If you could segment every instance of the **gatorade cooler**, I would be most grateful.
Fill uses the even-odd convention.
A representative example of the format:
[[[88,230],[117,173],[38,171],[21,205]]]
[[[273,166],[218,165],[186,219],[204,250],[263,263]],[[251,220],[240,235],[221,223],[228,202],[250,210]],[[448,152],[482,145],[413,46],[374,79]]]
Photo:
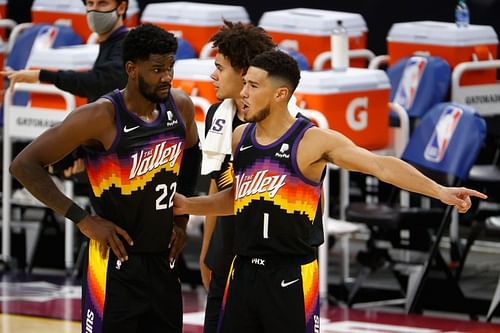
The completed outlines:
[[[5,57],[7,50],[7,45],[0,37],[0,62],[3,69],[5,62]],[[2,107],[4,98],[4,81],[2,78],[0,81],[0,108]],[[1,114],[0,114],[1,117],[3,115]]]
[[[141,21],[155,24],[173,33],[177,32],[182,38],[188,41],[195,50],[197,55],[208,42],[212,35],[216,33],[223,24],[223,20],[238,21],[249,23],[248,15],[244,7],[240,6],[224,5],[188,2],[170,2],[166,3],[153,3],[146,6],[141,17]]]
[[[391,27],[387,39],[390,65],[394,64],[399,60],[404,57],[410,56],[417,52],[426,53],[444,58],[453,69],[458,63],[479,60],[497,59],[498,54],[498,38],[492,26],[470,25],[465,28],[458,28],[455,23],[451,23],[428,21],[418,21],[416,22],[396,23]],[[492,83],[496,82],[496,74],[494,70],[482,70],[466,73],[462,78],[461,83],[465,85],[470,84],[475,84]]]
[[[207,100],[209,104],[216,103],[218,100],[216,96],[215,89],[212,83],[214,81],[209,77],[215,69],[214,60],[212,59],[184,59],[182,60],[176,60],[174,67],[174,73],[173,87],[183,89],[188,95],[193,96],[201,97]],[[205,116],[203,110],[196,108],[195,120],[200,123],[204,122]]]
[[[96,44],[86,44],[84,45],[79,45],[54,49],[41,49],[33,50],[28,61],[27,67],[31,69],[36,69],[40,68],[52,70],[63,70],[86,71],[91,69],[97,57],[99,46]],[[54,95],[40,94],[31,94],[31,105],[34,107],[57,109],[64,109],[66,104],[62,98]],[[87,99],[79,96],[75,96],[76,107],[87,103]]]
[[[267,31],[272,37],[274,42],[285,46],[294,48],[305,56],[308,60],[309,64],[313,64],[317,56],[321,53],[331,50],[331,34],[339,19],[341,20],[348,33],[350,49],[365,49],[367,41],[367,27],[363,17],[359,14],[335,11],[301,8],[290,9],[265,12],[259,21],[259,25]],[[363,59],[351,60],[350,67],[366,67]]]
[[[0,0],[0,14],[1,18],[6,18],[7,8],[7,0]]]
[[[295,92],[299,105],[322,112],[328,120],[329,127],[342,133],[359,145],[368,149],[383,149],[389,144],[389,110],[388,105],[390,93],[390,86],[389,79],[384,71],[354,68],[350,68],[344,72],[326,71],[302,71],[300,82]]]
[[[75,31],[81,36],[83,40],[87,40],[92,32],[87,25],[85,4],[80,0],[34,0],[31,10],[33,23],[53,23],[59,20],[68,20]],[[136,0],[128,0],[128,8],[125,22],[127,26],[132,27],[137,26],[139,21],[139,8]]]
[[[5,19],[7,16],[7,0],[0,0],[0,19]],[[0,29],[0,35],[4,40],[7,38],[5,29]],[[3,66],[3,63],[2,64]]]

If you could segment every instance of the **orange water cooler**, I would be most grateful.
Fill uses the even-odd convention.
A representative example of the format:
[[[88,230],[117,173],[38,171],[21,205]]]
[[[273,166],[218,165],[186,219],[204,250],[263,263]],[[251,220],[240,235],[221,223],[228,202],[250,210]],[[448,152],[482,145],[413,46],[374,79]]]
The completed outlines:
[[[386,73],[380,70],[373,70],[357,68],[351,68],[342,72],[330,71],[302,71],[300,83],[295,92],[299,105],[322,112],[327,119],[329,127],[344,134],[357,144],[368,149],[382,149],[387,147],[389,143],[389,110],[388,105],[390,94],[390,84]]]
[[[267,31],[272,37],[274,42],[283,46],[292,48],[304,55],[311,66],[319,54],[331,50],[331,43],[330,39],[333,30],[336,26],[338,20],[342,20],[342,24],[346,28],[349,40],[349,49],[365,49],[367,42],[367,28],[366,23],[360,14],[325,10],[302,8],[289,9],[265,12],[259,21],[259,25]],[[357,67],[366,67],[365,61],[361,59],[352,60],[350,66]]]
[[[0,0],[0,19],[4,19],[7,18],[7,0]],[[6,37],[4,29],[2,29],[0,30],[2,38],[4,38],[5,40]]]
[[[246,23],[250,22],[245,8],[241,6],[224,5],[188,2],[167,2],[163,3],[153,3],[146,6],[141,17],[141,22],[146,22],[155,24],[169,31],[177,34],[191,44],[198,56],[202,50],[214,33],[216,33],[223,24],[223,19],[230,21],[240,21]]]
[[[67,20],[75,31],[86,41],[92,32],[87,25],[85,4],[80,0],[34,0],[31,10],[33,23],[53,23],[59,20]],[[127,26],[132,27],[137,26],[139,21],[139,8],[136,0],[129,0],[128,3],[127,17],[125,22]]]
[[[27,67],[31,69],[35,69],[40,68],[52,70],[63,70],[86,71],[91,69],[97,57],[99,46],[96,44],[87,44],[67,47],[63,47],[55,49],[37,49],[32,52],[28,60]],[[55,95],[41,94],[32,93],[30,98],[31,106],[53,109],[65,109],[65,103],[63,98]],[[87,99],[79,96],[75,96],[76,107],[87,103]]]
[[[413,22],[397,23],[392,26],[387,37],[388,51],[390,65],[394,64],[403,57],[407,57],[417,53],[427,54],[444,58],[452,68],[462,62],[468,62],[476,60],[482,60],[497,59],[498,55],[498,38],[492,26],[472,25],[465,27],[459,27],[454,23],[427,21],[417,21]],[[465,85],[470,84],[475,84],[492,83],[496,82],[496,75],[495,70],[479,70],[466,73],[462,78],[461,83]]]
[[[194,99],[199,103],[195,103],[195,120],[200,124],[204,124],[205,114],[209,105],[218,102],[210,74],[215,70],[214,59],[183,59],[181,60],[177,60],[174,66],[174,74],[173,87],[182,89],[189,95],[196,98]]]

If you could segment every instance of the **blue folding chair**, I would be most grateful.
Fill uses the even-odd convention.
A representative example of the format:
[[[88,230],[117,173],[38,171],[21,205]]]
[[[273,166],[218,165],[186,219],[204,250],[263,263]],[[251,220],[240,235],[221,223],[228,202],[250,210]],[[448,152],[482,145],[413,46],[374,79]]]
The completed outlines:
[[[442,58],[430,56],[411,56],[400,60],[394,65],[390,67],[387,71],[392,88],[390,97],[391,101],[400,105],[407,111],[410,118],[421,118],[436,104],[447,100],[451,81],[451,69],[447,62]]]
[[[424,209],[420,207],[398,207],[387,204],[350,203],[346,212],[347,220],[365,223],[371,232],[366,251],[358,253],[358,260],[363,267],[350,292],[348,305],[353,303],[362,283],[371,272],[389,263],[403,291],[406,286],[405,307],[408,312],[416,312],[418,303],[431,266],[444,272],[449,285],[458,293],[459,298],[464,299],[464,295],[459,286],[456,278],[451,272],[439,251],[439,245],[443,234],[450,222],[452,207]],[[401,158],[413,165],[426,175],[445,185],[457,186],[467,178],[470,169],[474,163],[485,138],[486,128],[484,120],[470,107],[452,103],[440,103],[427,112],[413,132]],[[414,270],[404,282],[403,275],[399,270],[400,262],[391,257],[388,250],[378,247],[379,240],[390,241],[392,248],[421,251],[428,253],[426,261],[419,270]]]

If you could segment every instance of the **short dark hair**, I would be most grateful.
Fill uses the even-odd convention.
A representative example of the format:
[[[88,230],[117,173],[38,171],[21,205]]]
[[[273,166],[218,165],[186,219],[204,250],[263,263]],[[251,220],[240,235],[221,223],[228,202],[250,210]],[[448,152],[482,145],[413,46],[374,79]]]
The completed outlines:
[[[115,0],[117,4],[118,7],[122,2],[126,2],[127,4],[127,6],[123,15],[123,19],[127,18],[126,17],[127,12],[128,8],[128,4],[129,0]],[[86,1],[88,0],[82,0],[83,4],[86,5]]]
[[[245,71],[248,69],[250,62],[255,56],[263,52],[274,48],[275,46],[271,38],[264,29],[255,26],[251,24],[245,24],[241,22],[233,22],[224,20],[224,26],[209,39],[213,42],[214,47],[218,48],[218,52],[227,57],[230,62],[232,67],[236,69],[241,69]]]
[[[250,62],[250,66],[259,68],[266,71],[269,77],[281,79],[288,83],[291,89],[292,94],[299,82],[300,78],[300,70],[296,61],[290,56],[284,52],[279,50],[270,50],[258,55]]]
[[[176,53],[178,45],[176,37],[171,33],[159,27],[152,24],[143,24],[129,31],[123,43],[123,61],[125,65],[129,61],[135,62],[138,60],[146,60],[153,54],[165,55],[164,54]]]

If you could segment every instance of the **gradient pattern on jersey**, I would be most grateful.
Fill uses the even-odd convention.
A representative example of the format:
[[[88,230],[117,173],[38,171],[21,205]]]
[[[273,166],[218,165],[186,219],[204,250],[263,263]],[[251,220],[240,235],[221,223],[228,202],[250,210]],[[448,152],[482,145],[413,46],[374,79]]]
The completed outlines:
[[[95,196],[100,197],[102,193],[112,187],[120,188],[122,195],[129,195],[134,191],[140,190],[144,189],[145,185],[153,179],[156,174],[163,170],[171,171],[178,176],[182,157],[183,147],[183,139],[175,136],[160,135],[151,139],[149,143],[137,149],[127,157],[120,157],[115,153],[107,155],[88,156],[86,166],[88,176]]]
[[[304,298],[305,317],[306,327],[306,332],[314,332],[319,331],[319,272],[317,259],[312,262],[301,266],[301,270]]]
[[[219,177],[218,181],[218,185],[217,183],[219,189],[225,189],[231,187],[233,183],[233,164],[232,162],[228,162],[227,168],[223,171]]]
[[[101,257],[98,241],[90,240],[88,254],[89,255],[85,291],[85,299],[82,322],[82,331],[85,332],[101,333],[102,331],[104,306],[106,293],[106,284],[108,264],[109,254],[109,250],[107,251],[106,258]]]
[[[226,306],[229,288],[231,280],[234,274],[233,269],[234,271],[234,264],[237,257],[235,256],[231,264],[229,271],[225,288],[219,316],[219,320],[218,324],[217,331],[219,331],[224,317],[225,308]]]
[[[257,160],[250,166],[244,170],[239,171],[235,178],[236,187],[235,196],[235,214],[239,213],[253,201],[262,198],[273,203],[290,214],[298,213],[305,214],[312,223],[315,217],[317,208],[317,203],[321,194],[320,186],[316,186],[307,184],[300,178],[291,174],[290,170],[281,166],[279,162],[268,157],[266,158]]]

